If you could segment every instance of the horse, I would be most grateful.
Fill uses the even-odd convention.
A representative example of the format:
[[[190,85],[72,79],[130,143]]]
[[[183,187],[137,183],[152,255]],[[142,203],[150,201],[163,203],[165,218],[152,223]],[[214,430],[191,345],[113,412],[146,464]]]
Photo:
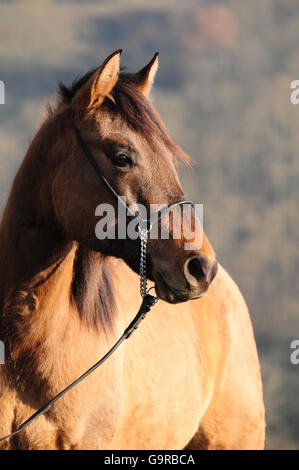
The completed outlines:
[[[84,155],[74,132],[73,119],[85,143],[111,187],[131,205],[172,204],[185,198],[177,173],[177,161],[190,158],[173,140],[150,99],[150,93],[158,67],[158,54],[136,74],[120,70],[120,49],[112,54],[98,67],[77,78],[70,87],[60,82],[56,105],[49,106],[47,115],[32,141],[14,180],[0,226],[0,337],[5,346],[5,363],[0,366],[0,436],[9,434],[44,404],[84,372],[109,349],[132,319],[138,306],[140,243],[127,237],[100,238],[95,235],[96,209],[99,203],[106,203],[117,209],[115,196],[98,178]],[[202,231],[198,248],[185,249],[186,236],[148,239],[146,259],[148,280],[155,286],[159,301],[136,332],[99,368],[56,402],[54,406],[18,434],[1,442],[1,449],[42,449],[47,450],[102,449],[262,449],[264,445],[265,423],[261,374],[253,331],[247,307],[238,287],[220,264],[206,234]],[[191,215],[193,226],[196,215],[192,208]],[[170,223],[171,234],[175,224]]]

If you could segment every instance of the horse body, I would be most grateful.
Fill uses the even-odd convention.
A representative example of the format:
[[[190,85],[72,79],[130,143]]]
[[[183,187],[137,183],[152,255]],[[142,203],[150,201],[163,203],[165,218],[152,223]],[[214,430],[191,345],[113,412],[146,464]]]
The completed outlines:
[[[181,449],[190,443],[189,448],[262,448],[264,440],[264,420],[259,366],[250,322],[246,306],[237,287],[222,267],[207,294],[201,299],[179,305],[171,305],[162,301],[157,304],[135,334],[100,369],[55,404],[47,416],[43,416],[10,442],[11,448],[63,449],[98,448],[125,449]],[[35,294],[39,305],[36,315],[44,317],[44,325],[36,332],[35,318],[29,318],[25,330],[28,350],[19,351],[22,363],[34,358],[36,372],[26,379],[23,393],[12,387],[3,373],[1,387],[1,436],[25,420],[39,407],[99,359],[117,338],[133,317],[137,303],[138,277],[122,261],[110,259],[117,278],[118,311],[113,332],[108,335],[83,326],[75,307],[69,301],[76,247],[74,247],[53,275]],[[23,292],[23,317],[32,315],[25,292]],[[30,387],[31,392],[24,401],[25,387]]]
[[[149,275],[159,292],[160,300],[134,334],[97,370],[56,402],[53,407],[17,435],[0,443],[3,449],[151,449],[262,448],[264,441],[264,411],[259,366],[252,329],[246,305],[237,287],[221,266],[216,274],[214,253],[204,233],[200,248],[189,254],[182,249],[182,240],[149,241]],[[6,363],[0,368],[0,437],[9,434],[39,408],[99,360],[116,341],[131,321],[140,304],[138,270],[139,248],[136,241],[98,241],[94,236],[94,208],[99,197],[105,201],[110,197],[98,184],[78,150],[68,122],[68,104],[63,103],[36,136],[16,177],[0,227],[1,252],[0,257],[0,332],[6,348]],[[78,117],[87,112],[89,118],[85,131],[92,147],[99,148],[95,121],[90,125],[92,114],[86,103],[92,101],[92,112],[101,105],[100,149],[97,157],[116,189],[136,201],[157,202],[158,196],[168,203],[184,197],[172,161],[161,145],[174,149],[164,128],[140,93],[133,91],[132,82],[143,93],[152,81],[156,58],[137,75],[124,77],[127,88],[114,88],[117,81],[117,54],[113,54],[96,74],[81,83],[71,100]],[[135,109],[151,128],[162,149],[159,156],[147,149],[146,134],[141,138],[136,134],[135,121],[128,127],[109,104],[100,105],[113,88],[119,100],[139,100],[141,104]],[[130,148],[136,168],[133,173],[116,171],[106,157],[116,145]]]

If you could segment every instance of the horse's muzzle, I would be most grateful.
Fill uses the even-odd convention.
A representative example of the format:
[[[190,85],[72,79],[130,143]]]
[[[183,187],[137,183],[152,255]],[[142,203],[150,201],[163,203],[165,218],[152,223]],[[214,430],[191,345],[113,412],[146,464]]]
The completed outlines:
[[[199,254],[189,257],[184,263],[182,272],[179,277],[177,282],[174,281],[173,274],[173,270],[170,277],[167,272],[162,272],[157,270],[154,274],[154,278],[156,283],[156,290],[157,294],[161,299],[171,303],[177,303],[199,298],[203,296],[207,291],[211,283],[217,274],[218,264],[216,260],[211,261]]]

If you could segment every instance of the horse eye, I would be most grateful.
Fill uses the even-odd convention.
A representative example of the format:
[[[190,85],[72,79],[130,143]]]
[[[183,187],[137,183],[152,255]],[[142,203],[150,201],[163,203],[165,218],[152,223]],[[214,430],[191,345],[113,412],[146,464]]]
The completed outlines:
[[[112,161],[115,166],[122,167],[126,167],[131,165],[132,164],[132,160],[125,154],[120,154],[113,156]]]

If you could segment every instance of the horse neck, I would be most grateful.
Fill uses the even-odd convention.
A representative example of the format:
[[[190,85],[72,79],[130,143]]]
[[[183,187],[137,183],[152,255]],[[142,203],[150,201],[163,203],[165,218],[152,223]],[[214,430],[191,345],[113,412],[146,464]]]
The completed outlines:
[[[73,242],[68,252],[50,265],[12,290],[6,299],[2,315],[0,332],[7,351],[6,360],[9,377],[16,377],[20,386],[26,388],[28,384],[28,372],[32,376],[30,380],[37,386],[41,376],[46,380],[56,380],[55,370],[60,374],[63,362],[67,361],[69,377],[62,378],[61,387],[91,365],[90,361],[96,362],[93,353],[100,351],[100,346],[105,349],[111,333],[115,335],[113,319],[116,311],[112,286],[107,271],[110,267],[110,260],[97,253],[91,252]],[[96,337],[96,347],[89,349]],[[80,354],[82,361],[78,361],[77,354],[83,348]],[[74,353],[74,344],[77,346]]]
[[[41,129],[31,144],[20,168],[15,178],[1,222],[0,228],[0,319],[2,324],[1,335],[4,340],[5,331],[9,333],[9,342],[13,341],[14,336],[11,332],[12,324],[20,334],[21,323],[25,330],[29,325],[31,316],[25,313],[40,310],[40,301],[47,300],[51,301],[52,296],[57,294],[57,289],[64,280],[64,292],[68,292],[67,283],[71,284],[74,253],[74,244],[66,240],[56,221],[50,195],[50,176],[51,170],[45,140],[45,129]],[[43,290],[46,286],[48,290],[46,294]]]
[[[55,120],[49,121],[37,134],[30,146],[13,184],[0,226],[0,320],[4,316],[7,329],[20,316],[22,309],[36,311],[41,309],[41,305],[52,305],[51,317],[54,322],[55,311],[59,311],[61,305],[65,305],[65,315],[70,309],[66,306],[72,303],[78,306],[78,317],[92,324],[97,316],[99,321],[107,316],[107,302],[106,289],[110,297],[111,307],[113,309],[113,296],[109,289],[108,261],[100,254],[78,247],[77,243],[66,238],[56,219],[51,198],[51,178],[54,173],[57,162],[55,151],[55,133],[57,129]],[[49,308],[45,308],[39,320],[46,325],[44,316],[49,314]],[[30,321],[30,316],[22,318],[22,324]],[[98,307],[102,312],[96,312]],[[36,302],[31,301],[36,298]]]
[[[55,156],[55,147],[56,137],[55,120],[50,119],[40,129],[33,140],[18,171],[12,186],[0,225],[0,309],[3,304],[5,298],[10,291],[29,280],[58,259],[65,250],[67,242],[56,220],[51,197],[51,182],[58,160]]]

